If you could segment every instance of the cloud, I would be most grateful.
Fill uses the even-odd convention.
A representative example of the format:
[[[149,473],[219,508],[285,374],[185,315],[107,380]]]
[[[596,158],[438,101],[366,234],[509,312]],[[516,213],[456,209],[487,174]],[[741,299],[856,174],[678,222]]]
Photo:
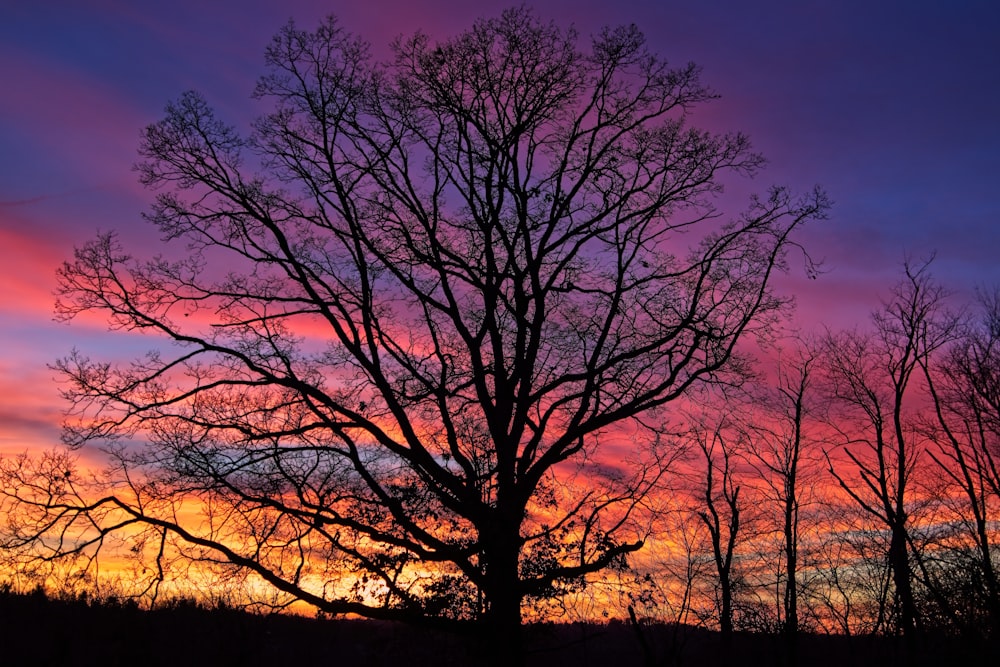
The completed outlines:
[[[47,200],[50,196],[39,196],[31,198],[9,201],[0,201],[0,209],[5,208],[13,208],[25,206],[42,202]]]
[[[7,360],[0,363],[0,453],[8,454],[48,449],[59,444],[59,430],[62,416],[62,404],[56,383],[52,380],[52,372],[42,363],[32,363],[21,358],[16,361]]]
[[[47,242],[32,231],[32,226],[25,225],[23,220],[0,211],[0,248],[3,248],[4,261],[0,263],[0,313],[16,315],[24,320],[38,319],[51,320],[54,291],[56,285],[55,269],[64,255],[62,249],[58,245]]]

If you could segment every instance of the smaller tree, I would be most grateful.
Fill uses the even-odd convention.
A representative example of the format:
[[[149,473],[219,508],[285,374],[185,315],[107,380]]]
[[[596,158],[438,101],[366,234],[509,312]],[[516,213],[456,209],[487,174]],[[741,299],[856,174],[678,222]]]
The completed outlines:
[[[908,260],[904,265],[904,278],[893,288],[890,299],[872,317],[873,329],[869,334],[856,331],[828,335],[825,347],[829,394],[838,407],[833,422],[842,439],[843,462],[827,454],[830,473],[851,499],[889,532],[888,562],[898,616],[897,629],[909,639],[914,636],[919,618],[913,588],[913,574],[910,563],[912,483],[922,450],[919,430],[910,409],[916,398],[922,365],[937,350],[948,343],[954,335],[954,324],[943,312],[946,292],[930,278],[929,261],[914,267]]]
[[[702,469],[703,481],[695,481],[692,496],[693,511],[708,532],[717,585],[717,611],[724,662],[729,662],[734,626],[734,595],[737,584],[737,577],[734,567],[736,551],[744,524],[744,513],[745,504],[737,478],[739,449],[746,446],[745,432],[726,417],[713,421],[703,419],[696,422],[688,437],[693,441],[698,465]]]
[[[765,485],[766,495],[778,506],[784,586],[781,595],[782,624],[790,664],[794,664],[798,631],[800,626],[799,609],[800,520],[804,497],[808,496],[808,487],[803,484],[803,477],[809,482],[812,471],[806,450],[812,443],[808,432],[810,421],[815,419],[814,397],[819,350],[817,343],[799,340],[789,353],[781,355],[778,360],[774,388],[762,387],[753,397],[753,418],[749,426],[747,459]]]
[[[978,319],[965,329],[944,354],[924,361],[923,368],[933,403],[936,422],[928,431],[935,446],[928,453],[960,500],[956,512],[958,520],[966,526],[972,547],[960,567],[968,573],[974,573],[980,585],[957,593],[963,598],[981,597],[979,607],[986,612],[985,626],[979,629],[1000,638],[1000,583],[995,558],[998,541],[995,527],[1000,519],[1000,290],[980,293]],[[966,602],[951,595],[952,602],[964,607]],[[979,619],[968,619],[966,625],[973,627],[979,624]]]

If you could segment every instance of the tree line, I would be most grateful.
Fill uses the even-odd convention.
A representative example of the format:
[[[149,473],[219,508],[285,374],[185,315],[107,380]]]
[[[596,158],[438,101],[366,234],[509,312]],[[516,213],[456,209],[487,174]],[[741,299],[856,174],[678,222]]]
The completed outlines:
[[[644,578],[631,579],[622,599],[649,617],[668,622],[709,623],[729,642],[735,629],[782,635],[793,660],[798,633],[899,636],[908,652],[918,651],[922,636],[960,635],[979,640],[998,637],[997,514],[1000,509],[1000,411],[997,354],[1000,308],[996,290],[981,290],[975,303],[963,304],[933,279],[930,260],[904,263],[901,277],[866,326],[794,337],[773,351],[756,381],[717,394],[688,419],[676,442],[687,451],[689,475],[675,474],[672,490],[679,499],[663,527],[666,550],[674,555],[664,562],[651,555]]]

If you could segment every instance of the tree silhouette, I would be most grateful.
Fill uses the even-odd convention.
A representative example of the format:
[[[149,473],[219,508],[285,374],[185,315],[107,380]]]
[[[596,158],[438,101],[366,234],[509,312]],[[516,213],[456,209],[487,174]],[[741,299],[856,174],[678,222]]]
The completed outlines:
[[[395,41],[390,62],[374,64],[364,43],[329,18],[311,33],[289,23],[273,38],[255,95],[265,110],[246,135],[220,121],[200,95],[186,92],[143,132],[137,171],[143,184],[159,193],[147,217],[169,243],[186,249],[141,261],[126,254],[112,233],[86,244],[60,269],[60,318],[96,311],[116,329],[148,332],[171,343],[130,364],[107,363],[76,352],[56,364],[72,407],[64,438],[71,447],[100,443],[113,462],[94,486],[70,477],[68,460],[40,468],[26,460],[7,462],[6,494],[34,524],[17,529],[18,543],[53,546],[43,535],[72,533],[50,555],[80,553],[120,530],[150,562],[153,580],[168,576],[169,563],[189,562],[251,574],[274,589],[328,613],[395,619],[481,620],[493,638],[498,663],[520,661],[522,606],[555,595],[641,548],[644,528],[635,510],[661,473],[655,441],[643,435],[659,410],[695,386],[722,378],[740,340],[772,321],[785,302],[769,288],[802,222],[823,217],[828,202],[818,189],[799,200],[777,188],[726,223],[714,204],[725,174],[752,175],[763,163],[742,134],[718,135],[688,127],[691,110],[713,97],[692,64],[675,69],[647,51],[635,27],[605,29],[582,50],[573,31],[546,24],[521,7],[436,44],[423,34]],[[611,465],[600,454],[625,439],[618,427],[637,433]]]
[[[907,639],[911,651],[919,618],[914,593],[914,578],[911,563],[913,484],[924,443],[918,429],[907,410],[911,397],[919,390],[922,364],[955,336],[955,321],[944,314],[945,291],[931,279],[928,261],[915,267],[908,260],[904,266],[904,276],[894,288],[890,299],[873,316],[873,333],[847,332],[831,336],[825,346],[832,396],[844,409],[838,414],[846,461],[836,466],[828,454],[829,470],[842,489],[889,534],[887,564],[891,575],[898,619],[897,627]]]
[[[738,447],[745,446],[744,431],[723,419],[714,424],[704,424],[694,429],[693,437],[705,463],[705,476],[697,514],[709,532],[718,585],[718,618],[721,637],[722,663],[728,666],[732,659],[732,643],[734,627],[734,589],[738,581],[733,568],[737,545],[740,540],[741,521],[745,503],[740,497],[741,486],[737,482],[735,472]]]
[[[923,368],[933,403],[936,425],[930,431],[935,446],[929,452],[949,488],[958,490],[959,506],[955,512],[957,521],[965,526],[972,548],[967,551],[955,549],[962,557],[957,566],[980,584],[958,594],[966,599],[945,600],[956,606],[969,607],[985,615],[985,619],[962,619],[966,625],[980,624],[979,632],[1000,638],[1000,577],[995,560],[997,538],[995,530],[1000,492],[1000,395],[1000,290],[981,292],[975,319],[960,330],[958,337],[944,353],[925,361]]]
[[[774,387],[766,387],[752,396],[755,406],[755,417],[749,427],[748,446],[750,464],[765,483],[765,498],[776,504],[780,513],[781,554],[778,579],[784,578],[781,605],[787,664],[796,665],[797,636],[800,627],[799,600],[800,533],[802,505],[809,502],[809,488],[816,480],[810,465],[810,450],[814,445],[815,436],[810,433],[810,420],[814,420],[818,411],[814,397],[817,371],[820,355],[819,346],[815,341],[800,339],[793,341],[790,351],[779,356]]]

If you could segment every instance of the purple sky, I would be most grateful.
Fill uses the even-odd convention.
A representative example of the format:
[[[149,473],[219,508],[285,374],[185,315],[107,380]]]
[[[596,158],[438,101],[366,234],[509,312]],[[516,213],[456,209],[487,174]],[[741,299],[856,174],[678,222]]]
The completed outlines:
[[[895,277],[905,253],[918,257],[936,250],[935,276],[959,293],[1000,282],[1000,94],[1000,3],[890,1],[770,2],[541,0],[531,3],[541,17],[576,26],[583,38],[607,24],[637,23],[654,49],[678,65],[692,60],[703,67],[704,80],[723,96],[700,115],[707,127],[746,131],[771,164],[749,187],[762,192],[771,184],[786,184],[800,191],[821,183],[836,203],[830,220],[799,237],[815,256],[825,258],[829,272],[818,281],[803,281],[801,271],[784,282],[797,295],[799,325],[847,327],[862,322]],[[149,345],[149,340],[105,333],[97,320],[66,325],[51,322],[56,267],[99,230],[118,230],[128,247],[139,255],[155,253],[156,238],[138,217],[151,199],[131,172],[141,127],[160,118],[165,103],[189,88],[201,91],[226,119],[239,124],[255,114],[250,96],[269,37],[290,18],[307,28],[332,11],[382,53],[393,36],[420,29],[434,36],[447,37],[480,16],[497,14],[508,3],[409,0],[385,2],[131,0],[78,2],[50,0],[43,2],[8,2],[0,6],[0,402],[0,452],[55,445],[61,404],[47,364],[76,346],[95,356],[133,356]]]

